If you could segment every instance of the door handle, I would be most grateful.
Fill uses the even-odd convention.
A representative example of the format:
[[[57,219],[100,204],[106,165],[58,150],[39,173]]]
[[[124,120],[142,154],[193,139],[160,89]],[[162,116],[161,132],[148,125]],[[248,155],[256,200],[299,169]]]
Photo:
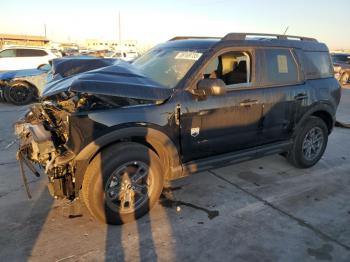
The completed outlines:
[[[297,100],[304,100],[308,98],[308,95],[305,93],[300,93],[298,94],[294,97],[296,101]]]
[[[254,100],[248,99],[240,102],[240,106],[249,107],[258,103],[258,100]]]

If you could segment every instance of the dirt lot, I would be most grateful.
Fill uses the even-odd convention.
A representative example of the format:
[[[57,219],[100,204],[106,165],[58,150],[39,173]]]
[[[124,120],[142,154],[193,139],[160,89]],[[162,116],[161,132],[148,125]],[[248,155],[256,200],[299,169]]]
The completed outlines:
[[[322,160],[313,168],[306,170],[299,170],[292,167],[280,156],[274,156],[203,172],[175,182],[165,193],[172,201],[163,200],[146,216],[135,223],[122,226],[108,226],[100,224],[92,218],[84,207],[69,217],[69,207],[66,202],[54,201],[47,192],[45,177],[39,178],[30,177],[30,188],[33,196],[33,200],[27,200],[15,159],[16,146],[10,144],[13,139],[11,123],[23,112],[24,108],[0,104],[0,239],[0,261],[140,261],[231,261],[350,261],[350,129],[336,128],[330,137],[328,147]],[[343,89],[343,96],[338,115],[340,120],[350,122],[350,89]]]

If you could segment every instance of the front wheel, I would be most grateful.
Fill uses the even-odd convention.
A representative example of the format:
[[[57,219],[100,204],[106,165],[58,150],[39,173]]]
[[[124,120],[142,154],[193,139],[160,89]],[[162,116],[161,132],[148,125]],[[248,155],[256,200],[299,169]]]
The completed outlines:
[[[84,178],[82,190],[84,201],[92,215],[101,221],[110,224],[121,224],[130,222],[135,220],[147,213],[153,206],[159,198],[163,187],[163,170],[160,159],[155,152],[143,145],[130,142],[113,145],[106,148],[97,155],[89,165]]]
[[[304,121],[303,129],[300,129],[295,138],[294,143],[291,149],[287,154],[287,158],[290,163],[295,166],[299,168],[307,168],[311,167],[317,163],[321,158],[326,148],[328,140],[328,129],[324,121],[317,117],[311,117]]]

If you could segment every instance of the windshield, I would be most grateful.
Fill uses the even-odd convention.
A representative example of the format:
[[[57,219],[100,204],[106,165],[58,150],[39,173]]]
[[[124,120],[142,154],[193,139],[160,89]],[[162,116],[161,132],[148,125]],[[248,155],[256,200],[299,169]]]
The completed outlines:
[[[141,70],[146,76],[159,83],[165,86],[170,88],[174,88],[185,75],[193,65],[201,56],[202,52],[195,50],[184,49],[166,48],[155,48],[150,51],[133,62],[133,65]]]
[[[350,64],[350,55],[332,55],[332,58],[333,62],[338,63],[345,63]]]

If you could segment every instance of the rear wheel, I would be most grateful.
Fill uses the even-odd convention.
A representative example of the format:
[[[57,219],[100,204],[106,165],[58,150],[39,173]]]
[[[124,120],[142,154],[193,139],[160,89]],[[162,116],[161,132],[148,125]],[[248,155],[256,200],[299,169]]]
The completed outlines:
[[[290,163],[297,167],[302,168],[307,168],[311,167],[317,163],[321,158],[325,150],[328,140],[328,129],[324,121],[317,117],[309,117],[304,123],[303,128],[299,130],[298,134],[296,135],[294,143],[291,149],[287,154],[287,158]]]
[[[84,178],[82,191],[84,200],[91,214],[98,219],[109,224],[120,224],[130,222],[137,219],[147,213],[153,206],[159,198],[163,187],[163,171],[159,157],[151,150],[144,145],[128,142],[114,145],[107,148],[97,155],[90,164],[87,170]]]

